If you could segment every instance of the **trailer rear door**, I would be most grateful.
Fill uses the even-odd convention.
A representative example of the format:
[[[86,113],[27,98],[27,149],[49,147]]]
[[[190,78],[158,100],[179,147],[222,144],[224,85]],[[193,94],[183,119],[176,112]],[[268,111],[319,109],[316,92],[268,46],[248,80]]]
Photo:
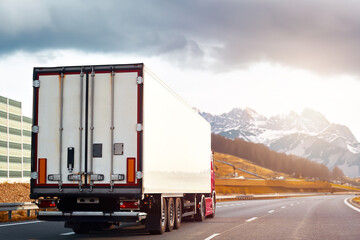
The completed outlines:
[[[32,188],[37,189],[52,188],[48,192],[60,191],[64,193],[85,192],[124,192],[124,187],[137,189],[132,192],[139,192],[140,187],[141,169],[140,163],[141,153],[142,123],[142,64],[137,65],[124,65],[83,67],[45,68],[34,68],[34,102],[32,156]]]

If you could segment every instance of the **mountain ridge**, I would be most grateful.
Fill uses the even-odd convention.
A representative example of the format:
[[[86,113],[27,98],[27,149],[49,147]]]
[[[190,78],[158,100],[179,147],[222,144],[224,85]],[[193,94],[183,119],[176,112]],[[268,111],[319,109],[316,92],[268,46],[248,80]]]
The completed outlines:
[[[211,125],[212,132],[231,139],[240,138],[246,141],[256,143],[261,143],[278,152],[296,155],[303,157],[318,163],[323,163],[332,170],[337,165],[347,176],[354,177],[360,176],[360,144],[349,128],[345,125],[330,123],[323,114],[312,109],[308,108],[304,109],[300,115],[293,111],[286,114],[279,114],[268,118],[261,114],[250,108],[235,108],[227,113],[216,115],[204,112],[196,109],[198,113],[206,119]]]

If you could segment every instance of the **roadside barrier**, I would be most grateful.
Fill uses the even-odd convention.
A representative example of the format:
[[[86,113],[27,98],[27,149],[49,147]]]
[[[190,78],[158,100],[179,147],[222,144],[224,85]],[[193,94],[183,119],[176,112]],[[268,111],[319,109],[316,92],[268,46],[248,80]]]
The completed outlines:
[[[294,197],[303,197],[308,196],[327,195],[331,193],[292,193],[294,194],[288,193],[290,194],[273,194],[253,195],[231,195],[225,196],[227,195],[221,196],[217,196],[216,199],[218,201],[227,201],[246,200],[256,200],[275,199],[285,198]]]
[[[354,200],[355,196],[354,198],[351,198],[349,202],[353,205],[359,208],[360,208],[360,203],[359,203],[355,201]],[[356,195],[358,195],[357,193]]]
[[[219,201],[228,201],[245,200],[252,200],[254,199],[254,195],[240,195],[236,196],[220,196],[216,197],[216,200]]]
[[[21,203],[0,203],[0,211],[7,211],[8,213],[8,220],[10,221],[12,217],[12,211],[25,210],[27,210],[27,217],[30,217],[31,215],[31,210],[34,210],[36,215],[39,208],[38,207],[35,203],[29,202],[23,202]]]

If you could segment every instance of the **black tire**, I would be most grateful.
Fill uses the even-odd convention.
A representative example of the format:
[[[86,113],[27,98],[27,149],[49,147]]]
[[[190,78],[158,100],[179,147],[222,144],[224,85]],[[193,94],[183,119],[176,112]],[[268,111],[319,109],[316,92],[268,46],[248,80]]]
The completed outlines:
[[[215,216],[216,208],[216,196],[215,192],[213,192],[212,197],[212,214],[211,214],[207,217],[212,218],[216,217]]]
[[[179,229],[181,225],[182,215],[182,205],[181,200],[180,198],[176,198],[175,203],[175,220],[174,229]]]
[[[148,229],[149,233],[153,235],[162,234],[166,231],[167,219],[167,205],[165,197],[164,199],[163,197],[162,206],[158,206],[159,208],[158,215],[155,216],[148,220],[152,221],[153,219],[155,222],[155,226],[152,226],[150,229],[148,226]]]
[[[86,234],[90,232],[90,226],[87,224],[83,222],[78,222],[80,223],[75,223],[73,227],[72,228],[73,231],[77,234]]]
[[[204,195],[202,195],[197,205],[197,213],[195,215],[195,220],[198,221],[203,221],[205,218],[205,210],[206,212],[205,207],[206,207],[205,203],[205,199]]]
[[[168,199],[167,208],[167,224],[166,231],[170,232],[172,231],[174,227],[175,217],[175,206],[173,197]]]

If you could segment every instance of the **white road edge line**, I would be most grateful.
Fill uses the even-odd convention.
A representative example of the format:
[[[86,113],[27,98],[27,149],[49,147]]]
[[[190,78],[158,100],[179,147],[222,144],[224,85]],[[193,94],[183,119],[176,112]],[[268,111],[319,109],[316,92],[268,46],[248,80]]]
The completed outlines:
[[[272,213],[276,211],[275,210],[272,210],[268,211],[268,213]]]
[[[219,235],[221,234],[219,233],[215,233],[213,234],[207,238],[203,240],[210,240],[214,238]]]
[[[283,209],[287,207],[285,206],[284,206],[280,208],[282,208]]]
[[[358,212],[360,212],[360,209],[351,205],[348,201],[348,200],[353,197],[350,197],[346,199],[345,198],[344,202],[347,206]]]
[[[65,233],[59,234],[63,236],[71,235],[75,234],[75,232],[68,232],[66,233]]]
[[[30,224],[44,222],[42,221],[32,221],[30,222],[23,222],[17,223],[5,224],[1,224],[0,227],[14,226],[19,225]]]
[[[253,217],[253,218],[246,220],[246,222],[250,222],[257,219],[257,217]]]

